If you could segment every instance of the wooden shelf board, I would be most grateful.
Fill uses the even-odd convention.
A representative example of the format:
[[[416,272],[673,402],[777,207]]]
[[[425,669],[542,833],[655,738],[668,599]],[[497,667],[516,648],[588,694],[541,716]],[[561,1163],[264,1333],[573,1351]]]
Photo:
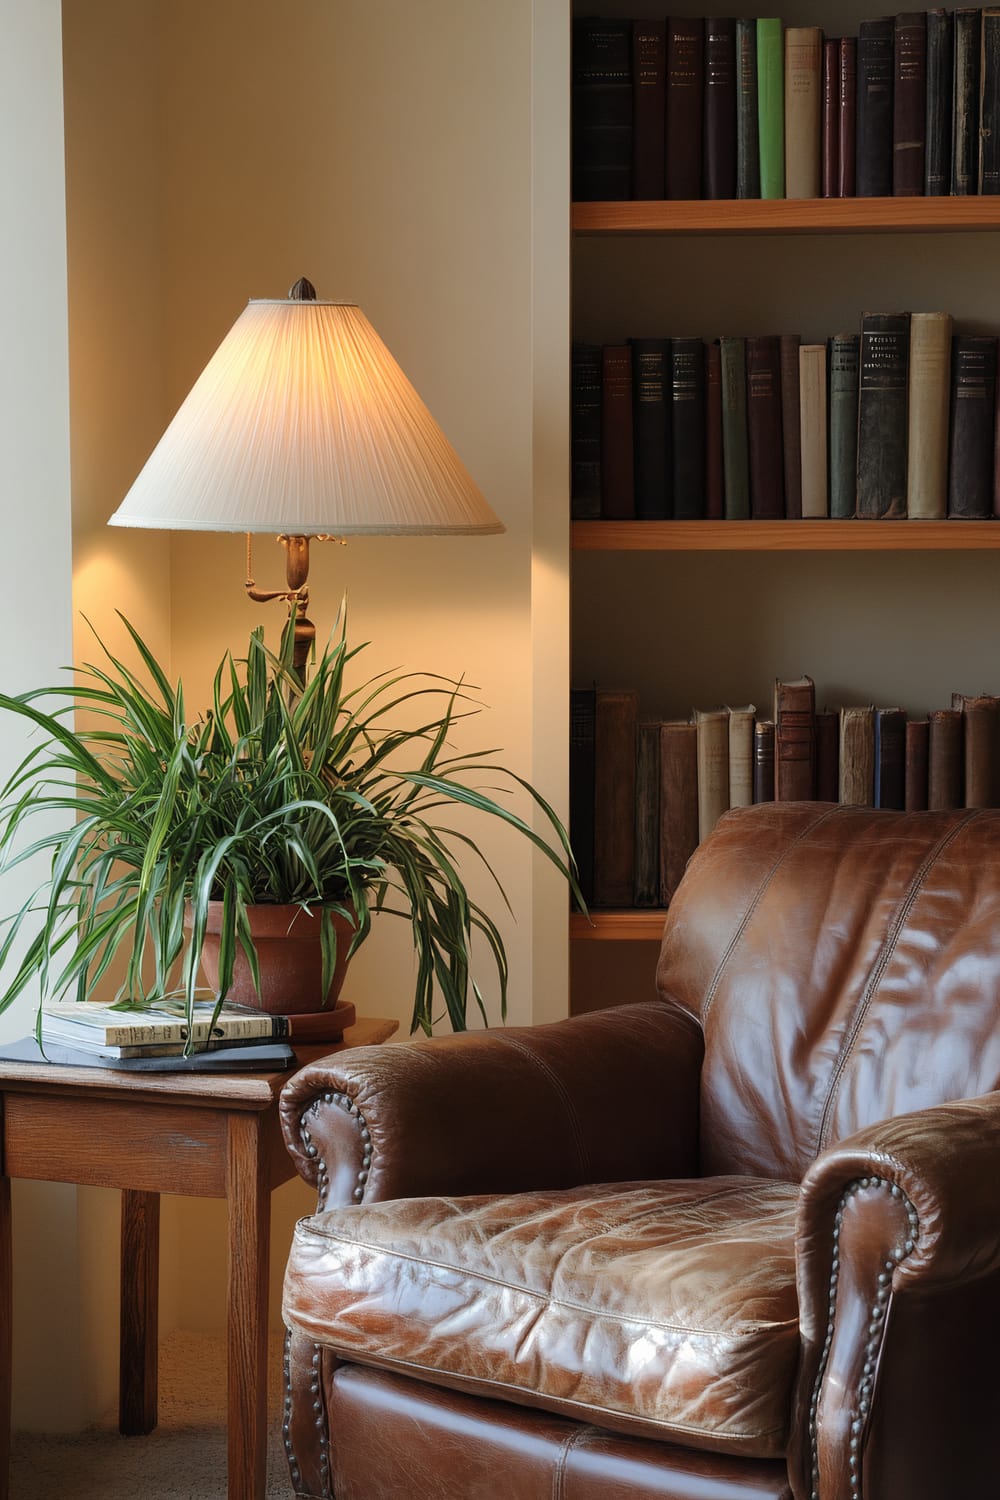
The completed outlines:
[[[641,551],[862,551],[873,550],[910,551],[933,550],[942,551],[1000,549],[1000,521],[870,521],[817,519],[772,521],[576,521],[571,524],[571,546],[576,551],[636,550]]]
[[[641,940],[660,942],[667,911],[660,909],[592,910],[589,920],[581,913],[575,912],[570,915],[570,938],[576,940],[632,941]]]
[[[692,200],[573,203],[571,219],[573,231],[583,234],[757,234],[960,232],[1000,230],[1000,197],[961,196],[957,197],[868,198],[788,200]]]

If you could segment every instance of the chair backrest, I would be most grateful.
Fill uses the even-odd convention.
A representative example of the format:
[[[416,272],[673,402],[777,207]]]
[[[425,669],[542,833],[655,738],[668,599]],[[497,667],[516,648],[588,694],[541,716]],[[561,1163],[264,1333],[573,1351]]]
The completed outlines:
[[[778,803],[731,811],[693,857],[668,914],[657,974],[659,995],[701,1019],[706,1046],[702,1088],[702,1171],[748,1173],[798,1180],[818,1152],[869,1123],[957,1098],[980,1095],[1000,1087],[1000,810],[900,813],[805,803]]]

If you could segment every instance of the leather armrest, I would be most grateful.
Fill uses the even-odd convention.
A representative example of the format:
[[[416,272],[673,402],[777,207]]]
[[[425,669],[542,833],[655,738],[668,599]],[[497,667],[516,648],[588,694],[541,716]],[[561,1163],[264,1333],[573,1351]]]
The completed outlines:
[[[547,1025],[444,1036],[424,1041],[347,1050],[306,1066],[288,1082],[281,1097],[284,1138],[301,1175],[318,1188],[320,1204],[439,1194],[495,1193],[696,1174],[698,1159],[698,1093],[703,1046],[700,1028],[686,1013],[660,1002],[615,1008]]]
[[[884,1403],[881,1433],[872,1423],[884,1382],[889,1381],[889,1407],[902,1389],[910,1390],[909,1410],[918,1411],[920,1394],[933,1380],[912,1356],[912,1330],[923,1327],[928,1358],[935,1360],[932,1316],[946,1329],[961,1288],[1000,1272],[1000,1095],[996,1093],[899,1116],[867,1127],[822,1153],[811,1165],[802,1183],[797,1229],[797,1270],[800,1316],[801,1355],[789,1465],[796,1497],[818,1493],[848,1500],[861,1467],[877,1463],[887,1430]],[[927,1481],[906,1493],[935,1494],[939,1477],[928,1471]],[[939,1305],[940,1313],[930,1314],[929,1301]]]

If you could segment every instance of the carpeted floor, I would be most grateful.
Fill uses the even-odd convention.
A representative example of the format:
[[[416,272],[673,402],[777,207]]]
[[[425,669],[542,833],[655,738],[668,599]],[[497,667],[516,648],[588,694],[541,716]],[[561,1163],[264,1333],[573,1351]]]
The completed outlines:
[[[10,1500],[226,1500],[225,1351],[221,1341],[197,1335],[174,1333],[161,1341],[159,1377],[159,1427],[147,1437],[122,1438],[118,1433],[116,1410],[86,1432],[71,1436],[16,1433],[12,1445]],[[281,1345],[279,1339],[271,1347],[267,1500],[290,1500],[292,1493],[280,1438],[281,1374]]]

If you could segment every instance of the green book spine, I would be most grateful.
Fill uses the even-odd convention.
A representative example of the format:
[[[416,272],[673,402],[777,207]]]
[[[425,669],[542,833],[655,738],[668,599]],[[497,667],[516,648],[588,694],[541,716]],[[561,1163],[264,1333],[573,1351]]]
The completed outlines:
[[[779,199],[785,197],[784,152],[784,70],[782,21],[778,18],[766,19],[757,20],[758,100],[760,166],[760,195],[762,199]]]
[[[723,460],[726,519],[748,519],[750,514],[745,347],[744,338],[723,337],[721,341],[723,450]]]
[[[859,353],[860,337],[855,334],[835,335],[829,342],[829,426],[830,518],[850,518],[855,516],[857,499],[857,448]]]

